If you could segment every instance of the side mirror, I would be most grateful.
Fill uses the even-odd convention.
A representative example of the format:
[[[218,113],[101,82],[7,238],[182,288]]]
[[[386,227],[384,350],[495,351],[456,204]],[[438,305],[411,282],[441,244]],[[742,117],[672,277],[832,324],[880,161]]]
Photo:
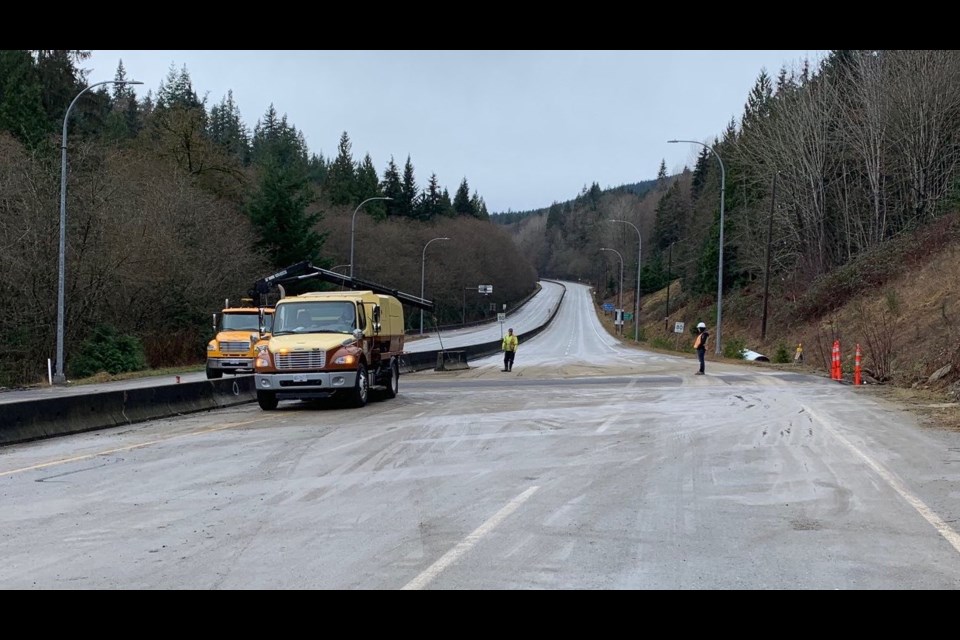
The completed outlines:
[[[212,313],[213,324],[212,322],[213,333],[216,334],[217,332],[217,315],[215,312],[213,315]]]
[[[375,305],[373,309],[373,330],[375,334],[379,334],[381,330],[381,309],[379,305]]]
[[[255,344],[261,339],[261,335],[256,332],[254,332],[250,334],[250,340],[251,344]]]
[[[353,330],[352,334],[355,340],[358,340],[362,339],[363,335],[363,330],[362,330],[358,328]]]

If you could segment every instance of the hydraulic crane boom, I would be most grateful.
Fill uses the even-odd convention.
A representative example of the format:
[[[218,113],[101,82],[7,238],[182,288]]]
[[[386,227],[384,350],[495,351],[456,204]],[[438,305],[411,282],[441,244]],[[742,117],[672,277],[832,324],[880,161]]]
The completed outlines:
[[[432,313],[434,309],[434,302],[429,300],[375,283],[335,272],[312,265],[309,261],[302,261],[257,281],[250,293],[257,300],[269,293],[272,288],[287,283],[312,278],[316,278],[354,290],[368,290],[378,294],[391,295],[403,303]]]

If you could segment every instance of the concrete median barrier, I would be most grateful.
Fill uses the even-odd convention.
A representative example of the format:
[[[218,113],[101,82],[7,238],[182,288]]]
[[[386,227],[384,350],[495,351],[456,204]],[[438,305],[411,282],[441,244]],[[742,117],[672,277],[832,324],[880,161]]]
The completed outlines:
[[[0,420],[0,445],[12,444],[50,437],[100,429],[251,402],[256,399],[253,375],[143,388],[135,388],[8,403],[3,405]]]

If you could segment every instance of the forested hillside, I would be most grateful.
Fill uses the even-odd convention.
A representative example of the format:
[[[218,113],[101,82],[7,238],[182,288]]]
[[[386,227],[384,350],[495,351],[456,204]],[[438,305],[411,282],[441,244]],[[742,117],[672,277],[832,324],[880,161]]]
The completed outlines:
[[[537,274],[500,226],[492,225],[482,196],[469,188],[467,176],[451,189],[439,183],[435,174],[417,176],[412,158],[399,148],[396,158],[355,157],[348,134],[329,122],[338,153],[331,157],[307,150],[302,133],[273,105],[251,125],[244,122],[230,92],[214,104],[199,98],[187,69],[171,67],[166,78],[138,78],[145,86],[130,85],[121,61],[112,82],[91,87],[82,66],[88,52],[0,50],[0,273],[0,292],[8,306],[0,321],[5,348],[0,353],[0,387],[46,380],[48,358],[55,358],[58,302],[62,130],[69,105],[67,151],[65,303],[65,365],[69,377],[72,362],[108,353],[112,371],[203,362],[212,316],[228,298],[236,303],[258,278],[301,260],[344,271],[354,251],[354,275],[418,295],[425,282],[425,296],[436,301],[436,312],[427,322],[446,324],[490,316],[490,303],[514,305],[534,290]],[[475,293],[478,284],[493,284],[495,293],[488,298]],[[451,240],[433,243],[426,256],[426,244],[439,236]]]
[[[960,312],[955,288],[960,272],[949,267],[960,243],[955,218],[960,197],[960,53],[953,51],[834,51],[816,68],[780,69],[774,76],[760,70],[740,116],[714,139],[689,145],[699,153],[692,169],[667,177],[662,164],[655,188],[642,197],[592,188],[573,201],[504,221],[542,276],[579,279],[597,284],[600,298],[613,302],[618,293],[622,255],[624,309],[633,311],[638,257],[641,261],[641,339],[651,344],[672,344],[672,320],[716,324],[721,202],[724,210],[723,342],[792,358],[797,343],[806,344],[807,362],[828,367],[831,341],[841,338],[847,372],[851,370],[855,344],[862,344],[865,368],[875,380],[925,385],[934,372],[944,372],[941,383],[955,383],[960,369],[960,346],[952,328]],[[666,283],[672,282],[668,309]],[[933,275],[919,276],[939,264]],[[632,338],[632,322],[624,328]]]

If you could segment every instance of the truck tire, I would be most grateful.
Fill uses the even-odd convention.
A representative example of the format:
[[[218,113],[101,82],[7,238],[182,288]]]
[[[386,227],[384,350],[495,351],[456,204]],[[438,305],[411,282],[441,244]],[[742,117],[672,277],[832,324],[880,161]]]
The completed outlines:
[[[223,371],[219,369],[212,369],[208,364],[206,368],[206,379],[218,379],[223,377]]]
[[[278,400],[274,392],[258,391],[257,394],[257,400],[261,409],[268,411],[276,409],[278,405]]]
[[[399,391],[399,367],[396,359],[392,359],[390,366],[390,377],[387,383],[387,388],[385,392],[385,397],[389,399],[396,398]]]
[[[358,369],[356,384],[351,395],[351,404],[358,408],[363,407],[367,404],[369,397],[369,382],[368,371],[365,364],[361,362]]]

